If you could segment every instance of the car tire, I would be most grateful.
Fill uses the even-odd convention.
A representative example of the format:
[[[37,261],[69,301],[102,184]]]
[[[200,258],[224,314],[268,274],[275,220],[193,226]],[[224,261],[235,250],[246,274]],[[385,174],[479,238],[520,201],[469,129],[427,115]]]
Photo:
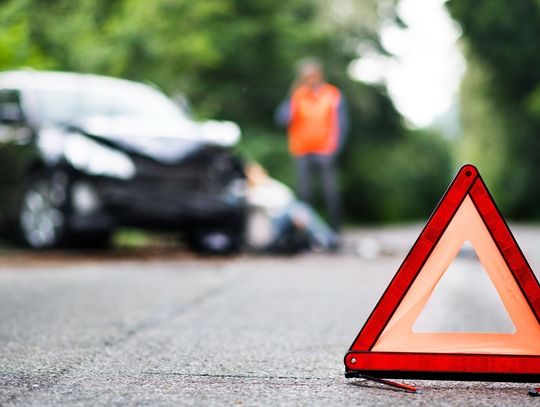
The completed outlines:
[[[41,174],[36,174],[30,177],[24,188],[20,198],[17,223],[19,235],[23,243],[28,246],[37,249],[44,249],[57,247],[67,240],[67,215],[66,211],[67,191],[67,186],[63,183],[56,180],[52,174],[45,173]]]
[[[191,249],[201,254],[214,255],[231,255],[239,253],[243,249],[245,242],[245,229],[246,223],[244,214],[233,217],[227,224],[221,225],[217,225],[209,227],[202,227],[187,234],[186,238],[187,242]]]
[[[234,254],[240,251],[242,244],[238,242],[238,238],[229,232],[221,230],[198,230],[187,235],[187,242],[190,248],[200,254],[215,255],[229,255]]]

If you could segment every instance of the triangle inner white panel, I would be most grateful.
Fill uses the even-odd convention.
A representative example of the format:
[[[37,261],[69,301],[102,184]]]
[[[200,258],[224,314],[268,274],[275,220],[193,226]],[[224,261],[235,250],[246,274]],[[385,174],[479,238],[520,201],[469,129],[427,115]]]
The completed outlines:
[[[528,304],[506,264],[469,196],[467,196],[459,208],[434,249],[410,287],[373,347],[372,351],[390,352],[467,353],[540,355],[540,327]],[[459,328],[454,331],[444,329],[444,332],[414,332],[413,327],[424,309],[436,287],[466,241],[471,243],[484,269],[508,315],[513,328],[506,332],[489,332]],[[457,324],[463,316],[458,315],[458,310],[448,310]],[[483,318],[470,310],[466,318]],[[473,284],[476,278],[471,274],[469,283]]]
[[[414,333],[431,332],[509,333],[515,333],[515,327],[493,283],[483,267],[471,243],[467,240],[461,248],[457,256],[440,279],[426,305],[412,327]]]

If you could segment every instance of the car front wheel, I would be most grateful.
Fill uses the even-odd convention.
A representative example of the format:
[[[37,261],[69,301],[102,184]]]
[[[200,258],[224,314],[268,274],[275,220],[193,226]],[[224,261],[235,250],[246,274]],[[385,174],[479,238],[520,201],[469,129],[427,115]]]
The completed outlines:
[[[28,246],[39,249],[44,248],[49,248],[57,246],[62,242],[66,231],[66,215],[65,211],[66,191],[66,186],[62,179],[57,179],[53,176],[40,175],[32,177],[27,184],[22,195],[19,210],[19,228],[20,234],[23,240]]]
[[[186,235],[189,246],[194,250],[202,254],[227,255],[235,254],[241,251],[245,242],[245,213],[239,213],[230,217],[228,221],[215,225],[207,227],[202,227],[192,231]]]

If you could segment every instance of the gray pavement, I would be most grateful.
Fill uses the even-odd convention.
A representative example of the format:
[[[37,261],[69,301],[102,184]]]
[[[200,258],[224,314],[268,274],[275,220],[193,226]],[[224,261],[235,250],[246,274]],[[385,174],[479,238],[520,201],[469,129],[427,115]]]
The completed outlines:
[[[225,259],[201,259],[188,255],[118,256],[111,254],[100,256],[3,255],[0,259],[0,405],[56,405],[310,405],[540,405],[540,400],[527,396],[528,384],[419,381],[405,381],[418,384],[424,391],[420,394],[408,394],[365,381],[344,379],[342,358],[417,235],[418,226],[386,229],[363,229],[347,235],[349,254],[337,255],[308,254],[296,257],[274,258],[245,256]],[[515,233],[533,267],[540,270],[540,227],[515,227]],[[367,259],[352,254],[355,242],[370,238],[381,245],[380,255]],[[439,309],[424,318],[442,319]],[[447,290],[450,299],[457,293]]]

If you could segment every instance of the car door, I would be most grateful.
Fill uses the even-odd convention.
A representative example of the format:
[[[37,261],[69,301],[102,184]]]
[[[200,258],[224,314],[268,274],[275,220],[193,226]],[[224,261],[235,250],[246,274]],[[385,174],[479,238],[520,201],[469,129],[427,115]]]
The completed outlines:
[[[19,189],[21,188],[28,170],[36,158],[35,151],[32,145],[33,133],[31,129],[27,123],[21,102],[21,95],[19,91],[12,89],[0,89],[0,220],[5,220],[12,215],[17,203]]]

